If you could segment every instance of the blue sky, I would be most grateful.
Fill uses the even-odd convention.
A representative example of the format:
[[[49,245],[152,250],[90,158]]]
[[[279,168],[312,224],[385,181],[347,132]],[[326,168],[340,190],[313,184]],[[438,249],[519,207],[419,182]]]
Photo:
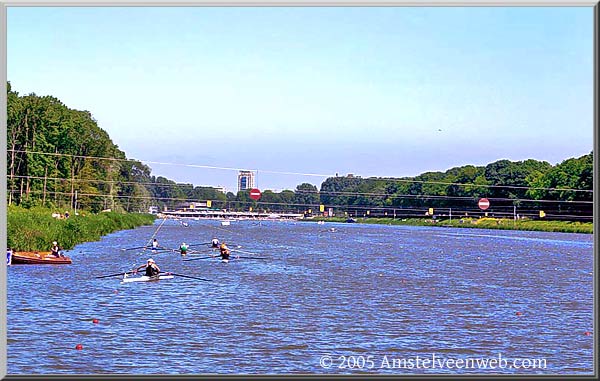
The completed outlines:
[[[363,176],[414,176],[426,171],[441,171],[466,164],[483,165],[500,159],[523,160],[531,158],[556,163],[591,152],[593,144],[593,11],[591,7],[277,7],[180,7],[9,7],[7,14],[7,78],[20,94],[54,95],[71,108],[88,110],[128,157],[146,161],[154,173],[179,182],[220,186],[236,192],[236,171],[156,163],[160,162],[258,170],[257,186],[262,189],[293,189],[303,181],[318,185],[327,177],[296,175],[301,173],[326,175],[351,173]]]

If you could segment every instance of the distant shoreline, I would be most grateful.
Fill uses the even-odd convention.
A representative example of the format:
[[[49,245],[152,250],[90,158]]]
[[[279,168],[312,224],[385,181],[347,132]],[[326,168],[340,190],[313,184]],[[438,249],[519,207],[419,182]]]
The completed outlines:
[[[475,228],[505,230],[536,231],[574,233],[593,234],[593,223],[564,221],[522,220],[487,218],[464,218],[437,220],[429,218],[411,218],[403,219],[381,218],[368,218],[354,218],[356,223],[391,225],[424,226],[463,228]],[[298,221],[309,221],[340,222],[345,223],[348,218],[332,217],[313,217],[315,218],[303,219]]]

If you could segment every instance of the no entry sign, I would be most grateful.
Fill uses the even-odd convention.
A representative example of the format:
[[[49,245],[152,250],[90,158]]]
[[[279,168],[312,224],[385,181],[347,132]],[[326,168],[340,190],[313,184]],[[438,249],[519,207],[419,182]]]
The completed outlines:
[[[261,195],[261,193],[259,189],[253,188],[255,189],[251,189],[249,195],[251,199],[256,200],[260,199]]]
[[[481,210],[485,210],[489,208],[490,204],[489,200],[486,198],[482,198],[478,201],[478,205]]]

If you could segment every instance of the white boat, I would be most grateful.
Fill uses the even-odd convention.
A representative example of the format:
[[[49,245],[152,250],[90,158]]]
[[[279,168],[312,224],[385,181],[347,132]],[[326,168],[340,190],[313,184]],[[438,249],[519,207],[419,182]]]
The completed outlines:
[[[130,277],[126,274],[123,278],[121,282],[121,283],[140,282],[156,281],[161,280],[168,279],[172,279],[175,277],[172,275],[159,275],[159,277],[149,277],[144,275],[142,276],[134,277]]]
[[[221,221],[221,225],[224,226],[230,226],[230,221]]]
[[[229,259],[222,259],[221,262],[226,263],[230,262],[229,261]]]

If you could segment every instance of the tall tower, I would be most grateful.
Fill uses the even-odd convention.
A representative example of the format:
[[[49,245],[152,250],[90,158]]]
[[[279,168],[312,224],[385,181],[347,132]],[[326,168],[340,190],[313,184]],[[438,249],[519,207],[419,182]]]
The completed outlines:
[[[254,172],[250,171],[240,171],[238,175],[238,191],[253,189],[255,186],[255,176]]]

